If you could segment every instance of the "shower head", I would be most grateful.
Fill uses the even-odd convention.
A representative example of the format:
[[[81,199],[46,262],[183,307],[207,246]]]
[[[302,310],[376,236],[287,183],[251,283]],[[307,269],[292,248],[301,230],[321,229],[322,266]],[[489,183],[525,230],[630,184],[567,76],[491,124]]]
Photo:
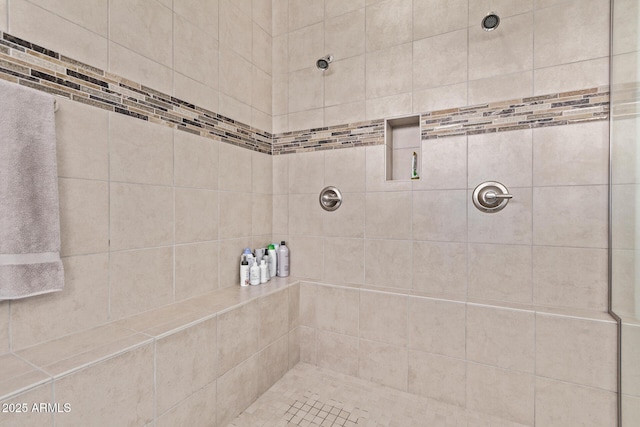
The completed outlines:
[[[326,55],[316,61],[316,66],[319,70],[324,71],[328,69],[329,68],[329,64],[333,61],[333,59],[332,55]]]
[[[492,31],[497,28],[500,23],[500,19],[498,15],[494,12],[491,12],[484,17],[481,22],[481,26],[483,30],[488,31]]]

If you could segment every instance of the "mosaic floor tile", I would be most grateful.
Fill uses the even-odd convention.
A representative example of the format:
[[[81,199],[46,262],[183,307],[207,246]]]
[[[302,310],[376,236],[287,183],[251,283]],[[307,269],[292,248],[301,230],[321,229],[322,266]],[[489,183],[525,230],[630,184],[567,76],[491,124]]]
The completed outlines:
[[[525,427],[520,424],[404,392],[307,364],[300,363],[291,370],[239,416],[228,424],[228,427]]]

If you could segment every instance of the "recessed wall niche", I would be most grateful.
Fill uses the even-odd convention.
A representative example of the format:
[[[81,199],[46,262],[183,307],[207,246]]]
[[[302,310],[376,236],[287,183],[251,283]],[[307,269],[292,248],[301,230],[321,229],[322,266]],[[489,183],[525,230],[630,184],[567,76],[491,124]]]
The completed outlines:
[[[404,117],[385,120],[386,167],[386,180],[405,180],[418,179],[420,175],[420,158],[421,154],[420,145],[421,138],[420,131],[420,116],[418,115]],[[415,167],[417,172],[413,174],[414,163],[413,158],[415,152],[416,158]]]

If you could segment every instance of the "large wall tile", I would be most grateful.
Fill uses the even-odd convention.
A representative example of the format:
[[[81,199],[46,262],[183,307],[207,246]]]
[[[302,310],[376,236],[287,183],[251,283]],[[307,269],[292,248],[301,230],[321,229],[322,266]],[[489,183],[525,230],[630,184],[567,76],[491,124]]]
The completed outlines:
[[[258,392],[260,372],[260,355],[256,354],[234,368],[218,379],[217,384],[217,416],[218,420],[217,425],[221,426],[225,426],[234,418],[250,405],[258,396]]]
[[[323,222],[324,212],[319,204],[317,195],[307,194],[290,194],[289,199],[288,225],[289,233],[293,236],[321,236],[323,231]]]
[[[412,288],[415,290],[439,294],[467,295],[467,251],[466,244],[462,243],[436,242],[426,242],[414,241],[412,255],[413,269]]]
[[[451,108],[455,108],[458,106],[467,104],[467,92],[468,84],[465,82],[452,85],[437,87],[413,92],[413,113],[420,113],[446,109]]]
[[[258,352],[259,348],[259,336],[260,338],[259,325],[260,313],[258,301],[255,301],[218,315],[218,377],[235,367],[252,355]]]
[[[471,199],[472,191],[468,191],[468,205],[469,215],[468,219],[469,229],[469,242],[505,244],[531,244],[532,238],[532,188],[511,188],[507,185],[509,192],[513,197],[502,211],[490,214],[479,211],[474,205]]]
[[[333,212],[325,211],[321,212],[323,224],[323,235],[329,237],[356,237],[360,238],[364,237],[365,217],[365,193],[342,193],[342,203],[339,209]],[[314,204],[318,204],[318,199],[314,197]],[[316,218],[316,212],[314,211],[311,217]],[[291,214],[295,218],[295,212]],[[297,196],[290,196],[294,198]]]
[[[216,392],[216,383],[214,382],[193,394],[165,413],[158,416],[156,423],[156,427],[173,427],[179,425],[187,425],[197,427],[216,426],[216,403],[217,399]]]
[[[361,8],[335,17],[327,17],[324,30],[325,50],[328,54],[332,54],[336,60],[360,55],[365,53],[365,9]],[[328,3],[324,3],[326,7],[329,7]],[[334,69],[332,64],[331,69]]]
[[[108,64],[108,43],[107,38],[97,34],[79,25],[24,0],[15,0],[8,4],[9,21],[11,34],[42,46],[53,46],[55,51],[63,54],[101,69],[106,69]],[[85,18],[89,17],[76,6],[71,8],[82,14]]]
[[[288,188],[290,193],[295,194],[313,194],[317,196],[324,186],[325,177],[324,176],[324,152],[309,152],[307,153],[295,154],[289,156],[288,172]]]
[[[373,5],[366,7],[366,48],[367,52],[388,48],[412,41],[412,1],[408,0],[386,0]]]
[[[324,77],[324,105],[329,106],[348,103],[356,101],[361,101],[365,99],[365,56],[362,55],[342,60],[334,60],[330,68],[332,72],[325,72]],[[299,96],[298,92],[294,91],[292,96]],[[290,107],[295,104],[290,101]],[[296,74],[292,75],[295,80]],[[318,70],[311,70],[315,73]]]
[[[324,37],[324,25],[321,23],[313,25],[290,32],[288,36],[288,43],[289,47],[288,58],[289,67],[287,71],[291,72],[311,67],[315,70],[315,61],[323,55]]]
[[[255,193],[272,195],[273,191],[273,183],[274,179],[273,168],[273,163],[272,156],[263,153],[253,152],[252,155],[252,182],[253,180],[252,191]]]
[[[171,247],[110,253],[110,315],[112,319],[118,319],[170,303],[173,297],[173,251]]]
[[[468,295],[472,297],[496,300],[528,303],[532,302],[532,255],[530,246],[510,245],[499,245],[469,244],[469,276]],[[489,270],[491,274],[487,274]]]
[[[404,44],[377,51],[368,53],[366,59],[366,95],[367,99],[376,98],[410,92],[412,87],[412,43]]]
[[[120,114],[110,114],[110,144],[109,148],[110,154],[109,162],[110,170],[110,177],[112,181],[146,184],[171,185],[173,181],[173,132],[170,128],[133,119]]]
[[[252,163],[251,152],[245,149],[224,143],[219,145],[219,162],[220,166],[219,173],[219,189],[227,191],[250,192],[252,188]]]
[[[462,360],[415,351],[409,351],[409,357],[408,380],[408,391],[419,395],[462,407],[465,405],[466,395],[466,363]]]
[[[237,2],[226,0],[219,0],[219,7],[220,27],[219,29],[220,43],[250,61],[252,58],[252,25],[251,12],[247,13],[242,11]]]
[[[451,189],[463,189],[467,187],[466,179],[467,173],[467,136],[457,136],[453,137],[423,140],[421,144],[421,156],[420,179],[412,183],[414,190]]]
[[[74,5],[69,3],[52,0],[34,0],[32,3],[52,12],[93,32],[106,37],[108,32],[108,0],[90,0]]]
[[[154,353],[152,345],[145,345],[95,365],[91,366],[58,380],[54,384],[55,401],[70,403],[72,411],[65,413],[55,413],[56,425],[92,425],[98,420],[106,420],[115,425],[145,425],[153,420],[154,412]]]
[[[407,324],[407,297],[392,294],[364,291],[360,291],[359,321],[359,336],[364,339],[391,344],[397,346],[407,346],[408,341]]]
[[[273,216],[273,199],[271,195],[263,194],[252,194],[252,236],[269,235],[272,233]]]
[[[366,238],[372,238],[407,239],[411,238],[411,220],[412,192],[378,192],[376,193],[367,193],[366,198]]]
[[[220,206],[219,238],[224,239],[246,237],[251,236],[252,224],[252,196],[248,193],[220,192],[218,195]]]
[[[173,4],[173,11],[182,16],[196,25],[210,35],[217,39],[218,38],[219,18],[219,0],[182,0]]]
[[[341,335],[328,332],[319,332],[317,339],[317,365],[347,375],[358,376],[358,350],[359,342],[358,338],[345,335]]]
[[[553,427],[562,427],[570,425],[579,425],[587,427],[612,426],[617,425],[617,410],[616,393],[547,379],[537,376],[536,381],[535,417],[537,424]]]
[[[218,192],[212,191],[195,189],[177,188],[175,191],[175,239],[176,243],[188,243],[198,241],[205,241],[216,240],[218,237]]]
[[[62,256],[104,252],[109,250],[109,191],[107,182],[75,179],[62,179],[58,180],[60,212],[60,234],[61,252]]]
[[[62,258],[65,272],[65,285],[63,291],[26,299],[14,300],[11,306],[11,339],[13,349],[18,349],[104,323],[108,320],[108,300],[109,294],[108,271],[108,254],[91,255]],[[9,331],[8,324],[3,330]],[[10,319],[7,311],[6,320]],[[52,318],[57,319],[53,323]]]
[[[161,414],[167,411],[176,404],[216,380],[217,342],[216,317],[201,323],[157,340],[155,347],[155,375],[157,412]]]
[[[111,0],[109,9],[110,17],[109,23],[110,27],[110,37],[112,41],[116,42],[164,65],[171,66],[173,58],[172,22],[173,16],[172,11],[155,1],[143,0]]]
[[[0,350],[3,353],[7,353],[10,349],[10,342],[11,340],[9,326],[11,322],[10,315],[10,303],[8,300],[0,303]]]
[[[533,373],[535,360],[535,312],[514,310],[508,310],[485,306],[468,305],[467,309],[466,340],[467,359],[473,361],[503,368]]]
[[[360,290],[328,286],[317,286],[316,319],[318,329],[353,336],[358,336],[359,304]]]
[[[584,124],[535,129],[533,133],[533,178],[535,186],[572,185],[585,185],[608,184],[609,125],[605,120]]]
[[[604,86],[609,84],[609,57],[583,61],[543,68],[537,68],[534,72],[534,81],[535,95],[541,95],[558,92],[562,92],[594,87]]]
[[[103,180],[108,180],[108,130],[109,116],[107,112],[61,98],[56,101],[61,104],[56,114],[56,146],[58,173],[59,177],[80,178]]]
[[[334,238],[325,238],[324,269],[323,278],[330,283],[343,283],[341,282],[361,284],[364,283],[365,269],[365,254],[364,239]]]
[[[465,304],[448,301],[413,297],[408,299],[408,322],[409,348],[417,350],[459,358],[465,358],[465,323],[466,311]]]
[[[324,173],[326,177],[326,185],[336,186],[342,193],[361,192],[365,191],[365,150],[364,146],[345,150],[333,150],[324,152]]]
[[[531,12],[511,17],[503,18],[497,31],[487,32],[482,29],[479,23],[482,18],[478,18],[478,24],[473,23],[469,28],[469,79],[474,80],[494,76],[529,70],[533,68],[533,44],[534,40],[533,21],[533,13]]]
[[[608,303],[608,262],[607,249],[571,248],[534,246],[533,251],[533,296],[535,304],[551,306],[559,306],[606,311]]]
[[[616,326],[614,322],[609,322],[536,314],[536,374],[544,377],[566,381],[612,391],[616,391],[616,353],[610,349],[616,349]]]
[[[530,374],[502,369],[473,363],[467,363],[467,408],[472,409],[527,425],[534,425],[534,376]]]
[[[413,43],[413,89],[417,90],[454,84],[467,80],[467,45],[468,41],[467,30],[464,29],[423,39]]]
[[[358,376],[363,379],[405,391],[407,390],[408,367],[408,350],[405,348],[360,339],[359,346],[359,371]]]
[[[259,337],[259,348],[263,350],[266,346],[270,345],[287,333],[289,329],[289,298],[287,290],[283,290],[272,294],[262,298],[259,300],[260,312],[259,326],[260,330]]]
[[[304,27],[322,21],[324,17],[324,3],[313,0],[289,0],[288,3],[289,8],[288,11],[288,21],[289,29],[294,29]]]
[[[221,93],[227,95],[229,99],[226,103],[222,102],[226,99],[221,97],[220,109],[220,113],[228,117],[232,117],[244,123],[250,123],[250,107],[252,100],[252,84],[248,83],[252,81],[253,75],[253,67],[249,59],[244,58],[238,53],[226,48],[221,48],[219,60],[220,62],[220,71],[219,81]],[[240,112],[243,108],[249,111],[242,115],[236,115],[235,112]]]
[[[137,52],[112,41],[109,41],[109,63],[108,70],[112,73],[122,76],[137,82],[144,82],[146,86],[167,93],[172,93],[172,80],[174,73],[170,66],[160,64],[157,62],[144,56]],[[189,101],[196,101],[192,97]]]
[[[219,55],[218,44],[215,39],[211,40],[209,35],[204,31],[185,19],[178,15],[174,15],[174,53],[175,57],[174,62],[174,70],[182,74],[202,83],[211,88],[218,89],[218,77]],[[202,42],[192,42],[195,40],[201,40]]]
[[[534,91],[533,78],[533,71],[529,70],[527,71],[517,72],[509,74],[502,74],[497,76],[471,81],[469,83],[469,92],[468,105],[475,105],[489,103],[498,99],[513,99],[524,98],[532,96]]]
[[[620,361],[623,374],[621,380],[621,385],[622,393],[636,397],[640,397],[640,367],[637,362],[637,355],[640,350],[640,325],[629,323],[622,323],[621,330],[621,337],[622,345]]]
[[[262,395],[288,371],[289,367],[289,362],[288,358],[289,352],[289,338],[287,333],[260,352],[259,357],[259,364],[258,395]]]
[[[365,283],[371,285],[390,288],[396,288],[411,289],[412,285],[412,271],[410,263],[413,258],[411,255],[413,245],[411,241],[407,240],[383,240],[365,239]]]
[[[323,279],[324,248],[325,244],[323,238],[319,237],[293,237],[286,243],[290,250],[290,274],[296,277],[308,279]]]
[[[486,181],[497,181],[503,183],[507,188],[516,187],[527,187],[532,185],[532,130],[519,130],[507,132],[492,133],[469,136],[468,141],[469,170],[468,177],[468,188],[473,188]]]
[[[203,188],[216,190],[218,187],[218,170],[219,148],[220,143],[214,140],[193,135],[186,132],[174,131],[174,178],[176,186]]]
[[[447,191],[414,191],[413,196],[413,238],[419,240],[450,241],[462,242],[467,240],[467,215],[464,208],[467,204],[467,192],[463,190],[449,190]]]
[[[409,114],[413,111],[411,107],[413,94],[409,92],[400,94],[381,97],[373,99],[367,99],[365,106],[365,116],[367,120],[381,119],[382,118],[400,116]],[[407,181],[403,184],[409,184]]]
[[[455,0],[444,2],[437,0],[423,0],[414,2],[413,7],[413,39],[417,40],[446,33],[465,28],[467,27],[468,20],[467,16],[469,6],[468,1],[462,0]]]
[[[53,427],[53,419],[50,413],[37,411],[29,412],[5,412],[0,422],[0,426],[5,427]],[[37,403],[44,402],[54,402],[53,395],[53,386],[49,383],[32,389],[13,398],[1,401],[0,404],[21,404],[26,403],[30,406]],[[0,6],[0,13],[2,8]]]
[[[607,186],[574,186],[572,187],[550,187],[534,188],[533,203],[533,244],[538,245],[607,248]]]
[[[173,189],[169,187],[161,187],[132,184],[110,183],[110,228],[111,250],[119,250],[164,245],[172,243],[173,239]]]
[[[288,86],[288,111],[292,113],[320,108],[324,106],[324,92],[325,82],[322,75],[318,74],[318,70],[314,67],[297,70],[291,73],[290,72]],[[357,80],[357,70],[354,67],[353,71],[356,75],[350,79]],[[330,100],[335,103],[340,103],[336,100]]]
[[[173,93],[175,97],[183,100],[187,99],[193,103],[211,111],[221,111],[220,106],[220,95],[219,91],[190,78],[179,73],[173,73]]]
[[[219,242],[204,242],[185,245],[176,245],[175,250],[175,296],[176,300],[180,300],[189,298],[218,289],[219,285],[218,271]]]
[[[607,56],[609,47],[609,2],[605,0],[587,0],[582,2],[563,2],[548,8],[537,10],[535,18],[535,60],[536,68],[568,63]]]

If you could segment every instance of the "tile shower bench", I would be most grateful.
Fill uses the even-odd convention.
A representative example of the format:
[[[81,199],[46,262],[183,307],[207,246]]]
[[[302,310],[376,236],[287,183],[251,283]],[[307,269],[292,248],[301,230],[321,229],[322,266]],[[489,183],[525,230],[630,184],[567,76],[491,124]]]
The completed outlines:
[[[6,354],[0,356],[0,413],[0,426],[19,425],[39,426],[66,425],[100,425],[108,420],[109,425],[146,425],[155,422],[155,426],[190,425],[224,425],[242,411],[299,361],[298,329],[299,295],[299,281],[294,278],[277,278],[264,285],[244,288],[236,287],[226,288]]]

